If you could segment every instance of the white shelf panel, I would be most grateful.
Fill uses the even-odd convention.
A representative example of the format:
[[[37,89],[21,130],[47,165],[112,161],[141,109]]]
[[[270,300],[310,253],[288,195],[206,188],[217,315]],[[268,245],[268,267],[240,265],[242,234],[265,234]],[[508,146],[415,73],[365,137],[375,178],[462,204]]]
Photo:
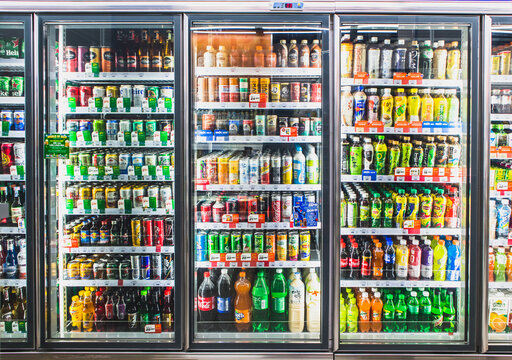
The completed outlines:
[[[99,142],[98,143],[90,142],[70,142],[70,147],[73,148],[157,148],[170,149],[174,148],[174,142],[163,146],[161,142],[155,142],[151,140],[145,141],[144,145],[140,144],[136,145],[128,145],[123,142],[109,140],[103,144]]]
[[[377,175],[375,180],[365,179],[363,181],[363,175],[341,175],[340,178],[341,182],[355,182],[362,183],[360,182],[369,183],[384,183],[382,182],[391,183],[461,183],[462,179],[459,177],[449,177],[445,176],[443,177],[425,176],[423,180],[421,178],[417,180],[413,180],[411,175],[407,177],[411,179],[403,180],[395,180],[395,175]]]
[[[166,254],[174,253],[174,246],[162,246],[157,248],[156,246],[84,246],[80,247],[72,248],[65,247],[61,247],[60,250],[62,253],[73,254],[87,254],[102,253],[125,254],[152,254],[161,253]]]
[[[0,174],[0,181],[25,181],[24,178],[24,176],[20,175],[1,174]]]
[[[282,184],[256,184],[228,185],[224,184],[206,185],[202,185],[196,184],[196,190],[203,191],[321,191],[321,184],[313,185]]]
[[[507,289],[512,290],[512,282],[489,282],[488,285],[489,289]]]
[[[0,136],[0,138],[4,138],[2,139],[9,138],[25,138],[25,131],[11,131],[10,129],[7,136]]]
[[[454,333],[440,332],[431,332],[427,333],[423,332],[408,332],[394,333],[390,332],[370,333],[371,332],[365,333],[358,332],[356,333],[340,333],[340,340],[356,340],[360,341],[377,340],[389,340],[394,342],[399,341],[413,341],[424,342],[447,341],[457,340],[462,338],[462,334],[458,332]]]
[[[419,287],[430,288],[462,288],[463,284],[461,281],[444,281],[422,280],[346,280],[342,279],[340,282],[340,287],[370,287],[401,288],[405,288],[410,287],[415,288]]]
[[[464,84],[464,80],[451,80],[429,79],[423,79],[421,84],[402,84],[401,81],[396,81],[393,79],[373,79],[369,78],[367,84],[358,84],[362,81],[360,79],[348,78],[341,78],[341,85],[344,86],[349,86],[347,85],[356,86],[362,85],[367,86],[379,86],[402,87],[437,87],[435,88],[454,87],[461,88]]]
[[[512,84],[512,75],[491,75],[491,84],[505,84]]]
[[[110,339],[108,340],[127,339],[141,340],[148,339],[175,339],[175,332],[148,333],[142,332],[65,332],[61,331],[55,336],[59,338],[70,339],[83,339],[87,340],[94,339]]]
[[[249,143],[253,144],[262,143],[290,143],[288,142],[297,143],[321,143],[321,136],[300,136],[292,137],[270,136],[236,136],[230,135],[229,139],[225,140],[222,138],[215,140],[207,140],[197,135],[195,139],[196,143],[207,144],[245,144]]]
[[[104,280],[93,279],[89,280],[61,280],[60,282],[62,286],[69,287],[78,287],[91,286],[96,287],[100,286],[115,287],[143,287],[147,286],[154,287],[174,287],[174,280]]]
[[[369,127],[369,131],[364,131],[364,129],[353,126],[341,126],[341,134],[365,134],[369,135],[388,134],[411,135],[459,135],[465,132],[462,127],[432,127],[416,128],[386,127],[381,128],[383,129]]]
[[[195,76],[245,76],[249,75],[260,76],[271,76],[294,77],[320,77],[322,73],[322,68],[286,68],[254,67],[198,67],[194,69]]]
[[[460,236],[462,232],[462,229],[453,228],[430,228],[414,229],[392,228],[340,228],[340,235],[437,235],[441,236],[445,235]]]
[[[27,285],[27,279],[0,279],[0,286],[4,286],[21,287],[26,287]]]
[[[165,82],[174,81],[174,72],[101,72],[95,77],[93,73],[79,72],[60,72],[60,78],[64,81],[68,80],[73,81],[86,81],[90,82],[111,81],[132,81]]]
[[[320,340],[320,333],[316,332],[303,332],[299,333],[281,332],[273,332],[261,333],[249,332],[245,333],[239,332],[234,333],[224,332],[207,332],[209,333],[195,332],[195,339],[206,340],[214,340],[229,341],[233,338],[233,341],[248,340],[248,341],[255,340],[281,341],[284,340]]]
[[[488,336],[488,340],[491,341],[501,341],[512,342],[512,333],[489,333]]]
[[[490,120],[493,121],[512,121],[512,114],[491,114],[490,116]]]
[[[249,262],[237,261],[216,262],[204,261],[195,262],[195,268],[242,268],[240,267],[248,268],[317,268],[321,266],[321,261],[285,261],[263,262],[252,264],[252,263],[247,266]]]
[[[166,209],[157,209],[155,210],[147,208],[148,209],[138,208],[132,208],[131,214],[122,209],[112,208],[105,208],[103,214],[97,209],[93,209],[90,211],[83,209],[74,209],[71,211],[66,208],[65,212],[66,215],[124,215],[143,215],[150,216],[154,215],[157,216],[170,215],[170,216],[174,215],[174,210],[167,211]]]
[[[25,228],[13,227],[0,227],[0,234],[24,234],[26,233],[26,229]]]
[[[234,224],[222,223],[203,223],[199,222],[195,224],[197,230],[239,230],[255,230],[259,229],[266,230],[306,230],[321,229],[321,223],[318,221],[317,226],[309,227],[296,227],[290,226],[290,222],[277,222],[255,223],[238,223]]]
[[[24,105],[25,103],[25,97],[16,97],[11,96],[7,97],[0,97],[0,106],[3,105]]]
[[[0,70],[7,70],[14,71],[16,70],[23,71],[25,66],[25,59],[20,59],[13,58],[9,59],[0,59]]]
[[[63,107],[63,112],[65,115],[84,114],[90,115],[99,114],[159,114],[174,114],[173,110],[170,112],[163,108],[156,108],[155,111],[151,111],[151,109],[149,109],[138,107],[131,107],[129,111],[105,111],[101,109],[98,112],[95,107],[92,109],[88,107],[77,106],[73,112],[69,107]]]
[[[258,103],[240,102],[195,102],[195,109],[234,109],[232,110],[241,109],[293,109],[304,110],[321,109],[322,103],[320,102],[267,102],[265,107],[260,107]]]

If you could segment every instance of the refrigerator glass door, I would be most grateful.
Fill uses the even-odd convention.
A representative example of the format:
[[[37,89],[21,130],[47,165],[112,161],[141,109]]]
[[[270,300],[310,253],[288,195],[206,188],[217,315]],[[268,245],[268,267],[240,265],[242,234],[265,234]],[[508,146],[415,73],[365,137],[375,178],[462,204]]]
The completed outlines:
[[[467,340],[468,222],[468,147],[469,25],[448,20],[430,23],[402,22],[397,16],[397,23],[342,21],[340,28],[340,126],[341,130],[340,271],[340,340],[342,344],[358,343],[415,344],[463,343]]]
[[[33,324],[27,324],[27,299],[27,261],[31,261],[30,251],[27,250],[27,225],[32,226],[31,222],[27,224],[25,209],[26,192],[25,161],[25,119],[26,101],[28,93],[25,86],[26,70],[30,74],[30,69],[26,68],[25,55],[25,25],[23,21],[4,21],[0,18],[0,111],[1,123],[0,146],[1,150],[0,187],[0,289],[1,293],[0,306],[1,315],[0,322],[0,346],[10,347],[12,343],[27,342],[27,328]],[[31,51],[29,45],[26,50]]]
[[[512,235],[510,231],[510,210],[512,198],[511,164],[512,154],[511,150],[512,142],[511,132],[512,110],[512,99],[511,90],[512,86],[511,57],[512,25],[508,19],[493,18],[492,33],[492,49],[490,69],[484,69],[490,72],[491,85],[490,110],[490,135],[489,212],[488,285],[488,318],[483,320],[483,324],[488,324],[488,337],[489,345],[495,345],[510,346],[512,339]]]
[[[174,50],[175,24],[170,21],[135,22],[131,21],[82,21],[47,21],[45,25],[47,89],[45,103],[47,156],[59,157],[47,161],[47,226],[46,231],[47,271],[47,337],[51,340],[59,339],[116,341],[105,346],[119,346],[123,342],[139,347],[142,342],[171,343],[175,337],[174,308],[175,298],[174,261],[174,131],[175,125],[174,78]],[[60,144],[67,151],[54,151]]]
[[[191,20],[191,164],[193,215],[192,231],[193,247],[193,340],[197,343],[226,343],[247,342],[319,344],[324,337],[322,319],[325,287],[323,265],[325,250],[322,217],[324,213],[322,183],[327,179],[322,166],[326,155],[322,133],[328,118],[322,91],[327,89],[323,76],[328,65],[324,55],[328,46],[325,24],[319,21],[303,22],[276,22],[262,17],[260,24],[254,20],[236,22]]]

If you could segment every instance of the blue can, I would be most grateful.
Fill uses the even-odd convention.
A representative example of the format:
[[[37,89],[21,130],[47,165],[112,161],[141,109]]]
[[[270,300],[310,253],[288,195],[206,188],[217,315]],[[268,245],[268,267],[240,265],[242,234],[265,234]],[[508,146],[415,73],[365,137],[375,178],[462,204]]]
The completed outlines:
[[[120,154],[119,155],[119,164],[120,174],[124,174],[124,175],[128,174],[128,167],[132,165],[132,155],[129,153],[122,153]]]
[[[11,131],[14,127],[13,112],[14,111],[8,110],[2,110],[0,114],[1,120],[1,121],[5,121],[9,122]]]
[[[132,156],[132,162],[133,166],[140,166],[140,167],[144,166],[145,160],[144,154],[142,153],[134,153]]]
[[[300,193],[296,192],[294,193],[293,194],[293,204],[294,206],[302,204],[305,200],[305,196],[304,193]]]
[[[88,119],[81,119],[79,125],[79,130],[82,131],[92,131],[92,121]]]
[[[117,138],[119,130],[119,121],[117,120],[107,120],[106,123],[106,136],[107,140],[111,140],[113,141],[117,140]]]
[[[242,120],[238,119],[230,119],[229,122],[229,135],[239,135],[241,134],[242,126]]]
[[[196,261],[208,261],[207,240],[207,233],[204,231],[198,231],[196,235]]]
[[[140,267],[141,275],[141,279],[143,279],[147,280],[151,279],[151,259],[150,255],[141,255],[140,258],[141,263]]]
[[[16,112],[15,110],[13,114],[14,130],[21,131],[25,130],[25,111],[23,110],[17,110]]]

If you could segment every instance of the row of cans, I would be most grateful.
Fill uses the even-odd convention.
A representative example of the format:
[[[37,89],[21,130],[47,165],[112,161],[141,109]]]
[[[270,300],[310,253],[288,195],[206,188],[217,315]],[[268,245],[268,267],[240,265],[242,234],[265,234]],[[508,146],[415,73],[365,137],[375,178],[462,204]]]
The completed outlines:
[[[98,85],[93,86],[87,85],[82,86],[68,85],[66,88],[66,95],[68,99],[74,98],[77,106],[90,106],[90,99],[99,98],[129,98],[132,107],[141,107],[145,98],[153,98],[157,99],[162,98],[174,98],[174,86],[170,85],[164,86],[148,86],[139,84],[135,85],[124,84],[122,85],[110,85],[106,86]]]
[[[19,166],[25,166],[25,143],[21,142],[14,143],[0,143],[0,153],[2,161],[1,164],[2,174],[10,174],[10,167],[14,165]]]
[[[17,131],[24,131],[25,129],[25,110],[11,110],[3,109],[1,110],[0,111],[0,117],[1,121],[5,121],[9,122],[10,126],[10,130]]]
[[[16,97],[20,97],[24,95],[24,76],[0,76],[0,97],[6,97],[11,96]]]
[[[276,82],[267,77],[257,78],[217,77],[197,77],[197,102],[249,102],[249,94],[257,94],[264,95],[268,102],[321,102],[322,94],[322,84],[317,82]]]
[[[148,119],[144,120],[140,119],[106,119],[68,119],[66,122],[66,129],[70,132],[87,131],[91,132],[105,133],[105,140],[116,141],[120,138],[119,134],[123,134],[135,132],[144,132],[146,140],[153,140],[154,132],[161,131],[168,133],[168,138],[172,140],[172,136],[174,129],[174,121],[166,119]]]
[[[230,232],[226,231],[221,232],[215,231],[199,231],[196,235],[196,261],[209,261],[210,255],[220,253],[271,253],[275,254],[275,261],[309,261],[311,254],[311,234],[309,230],[305,230],[299,231],[294,230],[290,231],[246,231],[242,232],[238,231],[234,231]]]
[[[249,214],[264,214],[265,221],[274,222],[290,222],[293,214],[293,204],[307,202],[316,203],[316,194],[313,192],[275,192],[246,193],[242,192],[237,194],[211,196],[198,202],[196,206],[196,220],[205,223],[220,223],[224,214],[238,214],[240,222],[247,222]]]
[[[76,207],[78,200],[104,200],[106,208],[118,208],[118,200],[128,200],[132,202],[132,207],[137,208],[147,207],[143,199],[148,198],[156,203],[153,204],[157,208],[171,208],[174,201],[173,189],[171,185],[154,183],[149,184],[141,183],[106,183],[95,183],[91,184],[71,185],[66,188],[66,199],[73,200],[73,206]]]
[[[89,166],[99,167],[106,166],[114,167],[118,166],[120,170],[120,174],[128,174],[128,168],[131,166],[137,167],[148,166],[165,166],[174,167],[174,152],[170,151],[165,151],[157,152],[151,151],[132,153],[124,152],[120,153],[112,151],[113,152],[100,152],[92,150],[85,151],[71,152],[68,161],[68,165]]]
[[[0,58],[24,58],[24,49],[25,45],[22,37],[0,37]]]
[[[106,280],[149,280],[174,279],[174,260],[172,255],[159,254],[145,255],[114,255],[116,256],[94,254],[90,256],[82,255],[78,256],[67,263],[67,278],[70,280],[87,280],[91,279]]]
[[[262,136],[279,136],[282,128],[296,128],[298,136],[321,136],[321,117],[292,117],[273,115],[256,114],[253,118],[234,116],[228,119],[223,117],[218,118],[215,113],[206,113],[201,115],[201,126],[202,130],[214,131],[215,130],[225,130],[229,132],[229,135]]]

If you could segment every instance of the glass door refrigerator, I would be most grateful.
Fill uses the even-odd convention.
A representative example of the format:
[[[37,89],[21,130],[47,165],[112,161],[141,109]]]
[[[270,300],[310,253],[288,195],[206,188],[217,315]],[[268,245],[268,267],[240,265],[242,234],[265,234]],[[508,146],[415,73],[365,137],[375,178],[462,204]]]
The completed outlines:
[[[180,272],[182,261],[180,238],[175,235],[180,231],[180,214],[175,212],[175,203],[181,200],[178,181],[180,153],[175,154],[175,147],[180,148],[180,101],[176,91],[180,85],[180,17],[146,15],[143,22],[138,16],[46,16],[39,19],[43,33],[45,89],[43,103],[46,166],[45,229],[42,282],[46,291],[41,310],[43,317],[43,346],[50,348],[99,348],[176,349],[181,347],[181,331]]]
[[[510,59],[512,42],[512,22],[510,18],[504,17],[486,17],[484,21],[484,34],[486,41],[484,58],[485,89],[485,110],[486,127],[485,132],[489,134],[487,141],[486,163],[489,167],[489,175],[488,214],[487,218],[489,230],[483,238],[487,240],[483,255],[484,267],[483,316],[482,327],[484,343],[482,348],[489,351],[509,351],[512,340],[512,237],[509,218],[512,199],[512,190],[510,176],[510,168],[512,153],[509,135],[511,131],[512,111],[512,98],[511,94],[512,78],[511,63]]]
[[[328,146],[330,130],[328,112],[329,20],[327,16],[264,15],[227,17],[190,16],[190,74],[189,83],[190,113],[190,174],[192,186],[190,193],[191,273],[190,337],[192,349],[261,349],[261,343],[269,350],[327,349],[329,301],[329,230],[328,226],[329,188]]]
[[[446,349],[474,349],[474,313],[476,301],[476,262],[470,265],[470,260],[476,257],[477,243],[470,235],[480,230],[478,192],[481,180],[476,167],[480,146],[476,117],[478,19],[467,17],[365,16],[341,16],[339,26],[337,79],[340,92],[336,100],[339,113],[336,123],[340,146],[337,168],[340,180],[339,197],[339,276],[339,338],[341,351],[359,349],[362,344],[371,344],[368,351],[403,351],[410,349],[426,351],[437,345]]]
[[[0,137],[1,166],[0,175],[0,289],[1,293],[0,304],[1,313],[0,326],[0,350],[19,349],[33,349],[34,319],[33,315],[34,303],[34,232],[33,214],[34,208],[33,197],[34,185],[31,171],[26,171],[24,164],[33,162],[30,143],[33,135],[32,105],[31,39],[32,29],[30,16],[19,15],[8,16],[0,16],[0,114],[2,127]]]

